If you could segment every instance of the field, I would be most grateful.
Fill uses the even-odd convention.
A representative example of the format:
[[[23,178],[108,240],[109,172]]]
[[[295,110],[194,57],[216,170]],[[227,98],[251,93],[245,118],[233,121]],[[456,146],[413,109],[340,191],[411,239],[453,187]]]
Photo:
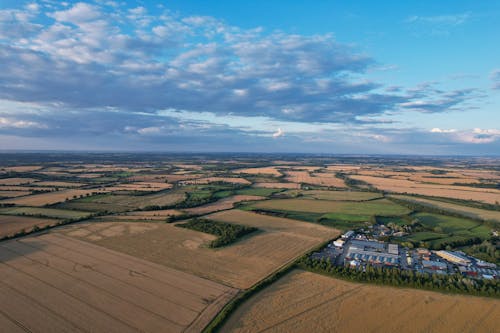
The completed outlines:
[[[237,290],[197,277],[57,234],[46,234],[38,237],[29,237],[14,241],[5,242],[0,245],[0,292],[3,296],[0,305],[0,327],[10,332],[25,331],[48,331],[127,332],[199,332],[234,294]]]
[[[165,206],[174,204],[184,200],[185,196],[184,191],[176,191],[178,192],[157,193],[145,195],[140,195],[136,196],[132,195],[122,195],[118,194],[108,195],[100,195],[79,199],[72,202],[63,204],[62,207],[92,211],[98,211],[121,212],[149,206]]]
[[[33,216],[33,215],[53,218],[68,219],[76,219],[86,217],[90,215],[90,213],[81,211],[69,210],[56,209],[36,207],[13,207],[11,208],[0,208],[0,214],[7,215],[22,215]]]
[[[4,179],[0,179],[0,185],[17,185],[30,184],[37,181],[37,179],[29,178],[2,178]]]
[[[13,198],[17,197],[24,196],[31,194],[31,192],[29,191],[8,191],[0,190],[0,197],[9,198]]]
[[[452,296],[431,292],[351,283],[296,269],[277,282],[254,295],[235,311],[222,328],[221,332],[369,332],[497,332],[500,313],[500,304],[498,300],[464,296]]]
[[[266,182],[258,182],[253,185],[254,187],[259,188],[268,188],[287,189],[298,189],[302,186],[301,185],[297,183],[284,183]]]
[[[0,238],[7,236],[11,236],[15,234],[24,230],[28,231],[32,230],[34,226],[43,227],[49,225],[53,225],[60,221],[56,219],[42,218],[33,217],[17,216],[0,215]]]
[[[306,252],[311,248],[339,234],[337,230],[318,225],[235,210],[227,210],[207,216],[212,219],[224,222],[257,227],[261,231],[244,238],[233,245],[218,249],[211,249],[206,246],[215,236],[187,229],[176,227],[172,224],[128,223],[82,223],[66,227],[59,232],[120,252],[180,270],[237,288],[248,288],[283,265]]]
[[[210,203],[205,205],[187,209],[184,209],[184,211],[190,214],[195,214],[200,215],[233,208],[234,204],[240,202],[261,200],[264,199],[260,196],[250,195],[235,195],[230,197],[224,198],[213,203]]]
[[[396,195],[392,195],[394,198],[410,202],[414,202],[422,205],[457,213],[466,216],[473,218],[477,218],[486,220],[490,220],[500,222],[500,211],[496,211],[476,208],[446,202],[415,197],[410,196]]]
[[[273,176],[278,177],[282,176],[282,173],[275,167],[261,167],[259,168],[250,168],[233,170],[233,173],[252,174],[252,175],[261,174],[269,175]]]
[[[75,189],[65,190],[52,192],[48,193],[36,194],[28,196],[2,200],[1,199],[0,203],[12,203],[17,205],[30,206],[34,206],[38,207],[57,203],[62,202],[81,196],[86,196],[87,194],[91,194],[95,192],[102,192],[102,190],[98,189],[81,190]]]
[[[317,199],[323,200],[346,201],[364,201],[376,199],[382,197],[382,195],[378,193],[367,192],[347,191],[333,191],[313,190],[308,191],[303,191],[299,192],[302,196]]]
[[[463,186],[441,185],[419,183],[402,179],[385,178],[369,176],[353,175],[350,178],[368,183],[381,190],[397,193],[406,193],[440,197],[446,197],[467,200],[481,201],[486,203],[493,204],[500,201],[500,190],[494,189],[469,187]]]
[[[347,187],[342,179],[335,177],[335,174],[331,173],[322,173],[310,174],[309,171],[287,171],[286,174],[287,175],[286,180],[293,183],[303,183],[316,185],[320,186],[337,187],[342,188]]]
[[[179,183],[185,185],[201,185],[219,182],[229,183],[236,184],[247,185],[251,184],[251,182],[243,178],[231,177],[207,177],[205,178],[200,178],[189,180],[180,181]]]
[[[386,199],[380,199],[363,202],[347,202],[324,200],[298,199],[283,199],[279,200],[268,200],[252,204],[252,207],[259,209],[263,209],[283,211],[295,211],[317,213],[332,213],[356,215],[403,215],[409,213],[409,210]]]
[[[443,244],[444,244],[456,241],[464,241],[473,238],[488,239],[491,234],[491,228],[472,220],[436,214],[426,213],[420,213],[412,215],[412,219],[417,219],[419,222],[427,231],[416,232],[404,238],[405,240],[416,242],[426,241],[431,248],[438,248]]]

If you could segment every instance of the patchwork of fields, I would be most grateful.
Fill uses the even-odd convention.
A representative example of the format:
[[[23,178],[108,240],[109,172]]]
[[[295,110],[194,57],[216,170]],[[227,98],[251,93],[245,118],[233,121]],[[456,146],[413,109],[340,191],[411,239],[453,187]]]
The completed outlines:
[[[0,331],[103,331],[200,332],[239,291],[250,288],[319,245],[337,237],[345,230],[372,230],[390,227],[392,232],[379,236],[407,247],[425,246],[431,249],[457,248],[491,262],[500,260],[494,237],[500,218],[500,173],[495,163],[463,166],[454,161],[437,165],[401,165],[375,161],[340,163],[323,158],[270,160],[193,158],[184,160],[178,157],[147,161],[83,162],[61,161],[39,165],[5,165],[0,168],[0,237],[18,237],[0,242],[0,293],[5,296],[0,303]],[[495,318],[500,317],[498,301],[472,297],[442,295],[429,292],[349,283],[307,272],[294,270],[244,302],[222,328],[222,332],[312,332],[364,332],[368,326],[372,332],[419,331],[495,331]],[[204,220],[213,221],[258,228],[253,232],[236,238],[234,242],[218,248],[208,247],[217,236],[176,226],[194,215]],[[24,233],[69,222],[74,223],[31,235]]]

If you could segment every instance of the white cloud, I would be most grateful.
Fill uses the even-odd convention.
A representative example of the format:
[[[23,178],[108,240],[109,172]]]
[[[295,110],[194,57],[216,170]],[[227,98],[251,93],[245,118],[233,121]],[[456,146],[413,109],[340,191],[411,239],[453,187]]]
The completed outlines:
[[[37,122],[32,121],[20,120],[13,119],[4,117],[0,117],[0,128],[15,128],[19,129],[34,128],[47,128],[46,124],[41,124]]]
[[[436,128],[432,128],[430,132],[435,133],[452,133],[457,131],[454,129],[444,129]]]
[[[285,132],[280,128],[278,128],[277,132],[273,133],[272,137],[275,138],[281,137],[285,135]]]

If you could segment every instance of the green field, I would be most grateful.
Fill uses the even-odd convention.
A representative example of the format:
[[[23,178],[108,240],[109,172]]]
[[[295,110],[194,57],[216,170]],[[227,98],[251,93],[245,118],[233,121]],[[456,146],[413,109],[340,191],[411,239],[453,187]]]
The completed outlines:
[[[236,194],[241,195],[249,195],[262,196],[267,197],[275,193],[283,191],[281,190],[283,189],[263,188],[245,188],[247,189],[243,189],[236,191]]]
[[[301,191],[302,196],[310,198],[323,200],[344,201],[363,201],[376,199],[382,197],[382,195],[378,193],[369,192],[347,191],[330,191],[314,190],[309,191]]]
[[[66,219],[75,219],[87,217],[91,215],[91,213],[83,211],[70,210],[56,209],[50,208],[28,207],[15,207],[11,208],[6,208],[0,209],[0,214],[4,215],[33,216],[37,216],[53,218]]]
[[[294,211],[318,213],[332,213],[352,215],[371,216],[375,215],[388,216],[393,216],[404,215],[410,213],[410,210],[391,201],[386,199],[380,199],[364,202],[344,202],[324,200],[298,199],[282,199],[280,200],[268,200],[259,202],[252,204],[252,207],[260,209],[287,211]]]
[[[413,215],[411,219],[416,219],[420,228],[424,228],[426,230],[417,232],[403,238],[403,240],[415,243],[426,242],[431,248],[436,249],[441,248],[446,245],[459,242],[465,242],[479,239],[479,241],[489,239],[492,232],[489,227],[473,220],[436,214],[430,213],[418,213]]]
[[[479,226],[479,223],[472,220],[435,214],[429,213],[419,213],[412,216],[419,220],[420,224],[429,229],[437,230],[434,229],[441,229],[436,232],[443,232],[448,234],[473,228]]]
[[[376,219],[377,223],[387,225],[390,223],[401,226],[410,224],[411,223],[411,219],[407,217],[397,216],[377,216]]]

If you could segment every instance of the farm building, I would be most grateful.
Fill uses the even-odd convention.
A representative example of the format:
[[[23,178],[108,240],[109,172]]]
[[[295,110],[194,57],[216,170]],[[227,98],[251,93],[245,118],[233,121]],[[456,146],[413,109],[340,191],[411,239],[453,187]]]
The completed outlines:
[[[447,270],[447,264],[442,262],[427,260],[423,260],[422,262],[422,266],[427,269],[438,270]]]

